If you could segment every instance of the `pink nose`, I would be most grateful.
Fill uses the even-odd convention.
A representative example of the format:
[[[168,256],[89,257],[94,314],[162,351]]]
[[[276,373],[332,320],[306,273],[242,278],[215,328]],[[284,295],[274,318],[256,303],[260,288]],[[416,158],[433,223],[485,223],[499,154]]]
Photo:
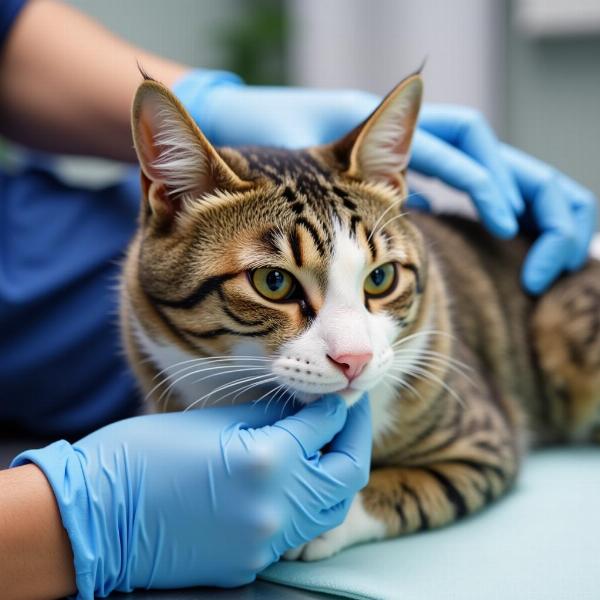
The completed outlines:
[[[327,356],[340,371],[350,380],[357,378],[372,358],[374,354],[370,353],[352,354],[342,354],[334,357],[329,355]]]

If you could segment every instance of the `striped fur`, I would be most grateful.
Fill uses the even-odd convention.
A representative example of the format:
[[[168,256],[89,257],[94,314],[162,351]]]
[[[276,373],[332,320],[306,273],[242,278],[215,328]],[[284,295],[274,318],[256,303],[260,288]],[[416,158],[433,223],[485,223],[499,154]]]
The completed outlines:
[[[402,213],[406,189],[400,168],[405,168],[420,99],[420,78],[413,76],[396,88],[367,122],[336,144],[299,151],[257,147],[213,149],[201,134],[169,92],[153,81],[143,83],[134,106],[134,137],[140,158],[145,197],[138,232],[128,252],[122,284],[122,330],[130,361],[144,391],[159,410],[177,410],[221,402],[278,401],[291,393],[301,402],[309,402],[324,392],[339,392],[350,405],[367,390],[370,394],[374,417],[373,467],[370,479],[341,527],[289,553],[288,558],[319,559],[351,544],[442,526],[482,508],[512,486],[525,450],[532,443],[594,439],[600,429],[600,264],[592,260],[581,272],[563,278],[539,300],[522,293],[518,274],[530,242],[522,238],[507,242],[494,239],[477,224],[459,219]],[[248,273],[263,266],[285,269],[301,283],[301,293],[283,304],[266,300],[252,287]],[[389,296],[379,299],[364,295],[361,284],[372,268],[391,261],[397,265],[397,284]],[[364,373],[349,383],[327,357],[332,353],[373,353]],[[196,175],[168,172],[181,166],[168,160],[180,156],[179,134],[186,149],[197,147],[203,156],[184,155]],[[143,115],[147,101],[159,106],[156,124]],[[168,133],[160,121],[160,110],[166,110]]]

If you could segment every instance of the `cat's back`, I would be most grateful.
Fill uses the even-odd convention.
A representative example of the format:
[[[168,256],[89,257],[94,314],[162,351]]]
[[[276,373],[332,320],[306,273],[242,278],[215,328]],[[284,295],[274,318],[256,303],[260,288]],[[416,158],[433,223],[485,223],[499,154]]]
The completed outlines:
[[[530,415],[538,412],[539,397],[542,393],[536,364],[533,358],[530,330],[530,316],[536,300],[524,292],[520,279],[523,262],[530,244],[523,236],[508,241],[497,239],[485,230],[482,225],[471,220],[455,216],[434,216],[426,214],[411,214],[411,220],[423,236],[430,260],[435,262],[443,280],[447,303],[449,307],[454,333],[482,362],[477,367],[485,369],[501,392],[515,395]]]

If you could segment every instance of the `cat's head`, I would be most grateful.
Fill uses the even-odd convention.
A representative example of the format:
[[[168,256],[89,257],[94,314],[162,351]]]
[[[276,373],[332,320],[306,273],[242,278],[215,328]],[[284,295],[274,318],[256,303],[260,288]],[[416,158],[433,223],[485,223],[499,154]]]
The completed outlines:
[[[252,385],[293,392],[304,402],[328,392],[338,392],[351,404],[391,373],[395,358],[394,343],[412,332],[418,319],[426,272],[422,239],[402,213],[407,190],[404,178],[422,95],[422,77],[414,74],[399,84],[363,123],[338,142],[301,151],[256,147],[214,149],[175,97],[165,87],[149,79],[139,87],[133,106],[133,134],[142,172],[143,203],[140,230],[129,254],[126,287],[140,355],[148,355],[157,371],[163,369],[186,404],[201,397],[220,385],[224,396],[246,399],[260,396]]]

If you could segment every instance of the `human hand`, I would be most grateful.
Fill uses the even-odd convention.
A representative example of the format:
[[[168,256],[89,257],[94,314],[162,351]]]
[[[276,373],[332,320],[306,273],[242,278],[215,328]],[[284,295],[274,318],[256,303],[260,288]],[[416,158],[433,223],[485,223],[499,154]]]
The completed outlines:
[[[298,413],[279,419],[282,408],[245,405],[137,417],[109,425],[71,445],[62,440],[40,450],[27,451],[13,460],[13,467],[31,461],[43,470],[53,489],[73,550],[79,596],[85,599],[137,588],[167,588],[197,585],[238,586],[252,581],[258,572],[279,558],[283,552],[342,523],[354,494],[367,483],[370,463],[371,436],[369,403],[366,397],[349,411],[339,397],[328,396],[302,408]],[[327,453],[319,450],[333,438]]]
[[[525,287],[534,294],[542,293],[563,271],[572,271],[581,268],[588,258],[589,247],[598,223],[598,204],[596,198],[592,192],[550,166],[531,156],[508,145],[501,145],[501,155],[515,178],[522,197],[526,200],[527,214],[538,236],[527,256],[522,272],[522,280]]]
[[[547,164],[507,145],[500,144],[482,115],[471,109],[459,106],[425,105],[421,113],[420,128],[414,138],[410,167],[421,173],[439,178],[447,184],[468,193],[474,202],[484,226],[495,235],[506,238],[514,236],[526,215],[532,231],[537,237],[527,256],[522,272],[522,285],[530,292],[536,294],[543,292],[563,271],[581,268],[587,257],[589,245],[597,224],[597,200],[591,192]]]
[[[425,105],[422,109],[418,129],[413,142],[410,166],[413,170],[439,179],[448,185],[469,194],[485,227],[498,237],[507,238],[516,235],[524,212],[529,214],[533,231],[539,235],[526,260],[522,274],[523,285],[531,293],[541,293],[562,271],[579,268],[584,262],[596,222],[596,201],[592,193],[551,167],[523,153],[500,144],[483,116],[472,108],[446,105]],[[375,95],[355,90],[315,90],[298,88],[244,86],[239,79],[226,79],[223,84],[206,84],[207,71],[191,71],[174,89],[209,138],[218,145],[258,144],[303,147],[332,141],[348,132],[360,122],[379,104],[380,98]]]

